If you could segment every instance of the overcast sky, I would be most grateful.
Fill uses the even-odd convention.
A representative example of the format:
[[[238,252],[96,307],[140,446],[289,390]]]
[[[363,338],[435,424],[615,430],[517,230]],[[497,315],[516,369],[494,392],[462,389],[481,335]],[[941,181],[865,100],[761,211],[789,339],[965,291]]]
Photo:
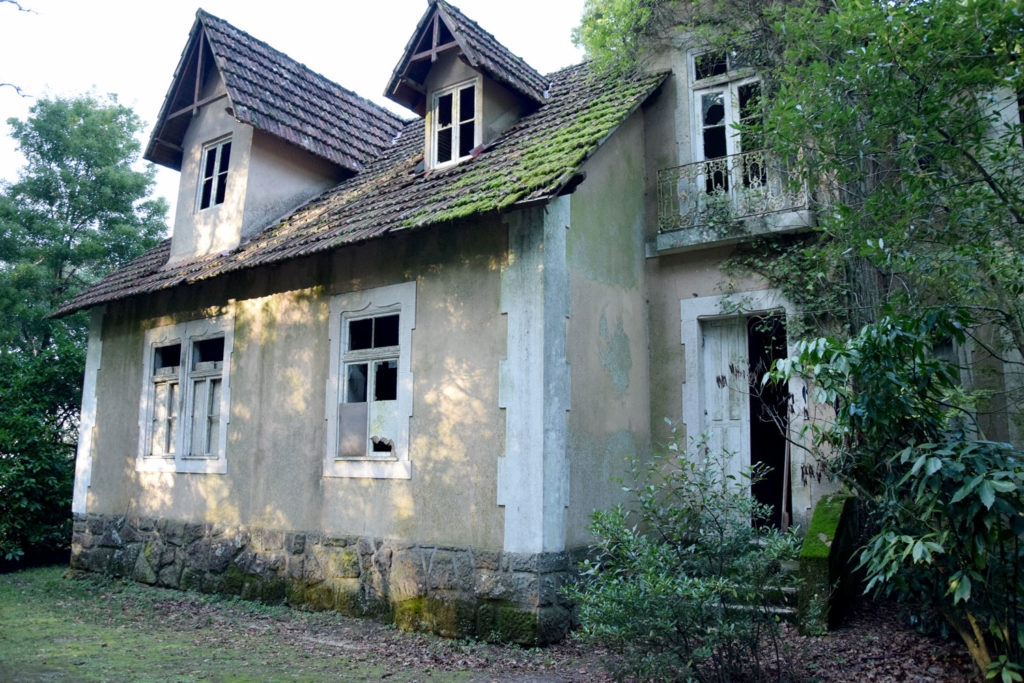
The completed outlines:
[[[407,116],[413,115],[381,96],[405,45],[427,5],[426,0],[288,0],[279,3],[256,0],[204,0],[200,3],[172,0],[19,0],[20,5],[32,12],[22,12],[9,2],[0,2],[0,82],[16,83],[29,97],[20,97],[10,88],[0,87],[0,178],[14,181],[23,162],[9,137],[8,117],[24,118],[36,96],[71,96],[83,93],[116,94],[121,102],[132,107],[145,122],[144,147],[199,7],[222,18],[341,85]],[[456,0],[452,3],[543,74],[582,60],[582,54],[571,45],[570,32],[582,14],[583,0]],[[178,180],[177,172],[159,167],[157,191],[173,208]]]

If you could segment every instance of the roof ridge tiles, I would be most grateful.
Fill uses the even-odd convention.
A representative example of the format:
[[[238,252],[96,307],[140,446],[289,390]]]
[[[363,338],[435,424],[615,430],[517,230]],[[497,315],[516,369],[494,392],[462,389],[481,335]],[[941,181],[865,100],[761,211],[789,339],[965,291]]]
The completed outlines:
[[[550,80],[534,68],[524,59],[502,43],[490,32],[485,29],[477,22],[469,17],[456,7],[445,0],[431,0],[441,6],[458,20],[464,26],[475,31],[487,40],[479,46],[497,50],[500,56],[509,57],[524,73],[520,74],[526,81],[535,81],[529,85],[540,88],[538,94],[542,100],[544,92],[550,84]]]

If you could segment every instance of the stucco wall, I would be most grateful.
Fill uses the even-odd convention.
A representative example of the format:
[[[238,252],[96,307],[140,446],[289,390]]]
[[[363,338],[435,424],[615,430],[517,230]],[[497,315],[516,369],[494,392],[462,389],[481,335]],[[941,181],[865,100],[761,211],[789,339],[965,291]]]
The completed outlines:
[[[171,258],[173,262],[222,251],[237,246],[242,238],[267,225],[334,184],[342,178],[342,171],[330,163],[238,121],[229,113],[230,101],[225,96],[199,108],[185,135],[173,234]],[[198,189],[204,145],[231,136],[231,153],[224,203],[198,211]],[[201,100],[225,92],[223,82],[214,74],[200,96]]]
[[[507,235],[502,225],[492,222],[449,227],[388,239],[279,267],[243,274],[225,280],[110,307],[104,320],[101,370],[97,373],[97,411],[92,476],[88,499],[88,513],[149,517],[415,540],[419,542],[501,549],[503,513],[496,503],[496,457],[503,452],[504,416],[497,406],[498,364],[506,349],[504,320],[499,312],[500,268],[506,257]],[[415,377],[411,441],[411,480],[323,478],[325,391],[330,347],[327,331],[329,297],[334,293],[416,280],[416,326],[412,334],[412,361]],[[231,411],[224,474],[137,473],[136,458],[144,329],[225,312],[235,315],[234,348],[230,368]],[[204,306],[229,299],[225,306]]]
[[[647,318],[645,291],[643,216],[644,176],[644,112],[634,113],[585,165],[586,178],[572,197],[572,220],[566,248],[571,288],[571,313],[568,323],[568,359],[571,372],[572,409],[568,419],[569,436],[570,488],[566,535],[569,548],[592,541],[587,528],[592,511],[606,508],[622,498],[621,486],[611,480],[623,474],[627,455],[643,456],[649,447],[649,396]]]
[[[519,98],[507,88],[474,69],[450,51],[440,56],[432,66],[425,82],[427,93],[425,124],[426,158],[430,158],[432,111],[432,98],[435,91],[477,78],[481,86],[477,101],[481,109],[480,115],[482,124],[481,144],[486,144],[494,140],[502,132],[517,121],[522,116],[522,104]]]

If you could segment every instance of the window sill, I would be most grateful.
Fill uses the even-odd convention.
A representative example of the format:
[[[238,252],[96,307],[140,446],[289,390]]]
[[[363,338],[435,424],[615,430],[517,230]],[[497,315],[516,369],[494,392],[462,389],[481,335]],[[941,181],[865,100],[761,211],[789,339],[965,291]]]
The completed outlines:
[[[227,470],[225,458],[187,458],[183,457],[178,459],[149,456],[137,459],[136,470],[140,472],[181,473],[225,474]]]
[[[359,458],[334,459],[325,469],[324,476],[334,478],[404,479],[411,479],[411,463],[407,460],[387,459],[367,457]]]

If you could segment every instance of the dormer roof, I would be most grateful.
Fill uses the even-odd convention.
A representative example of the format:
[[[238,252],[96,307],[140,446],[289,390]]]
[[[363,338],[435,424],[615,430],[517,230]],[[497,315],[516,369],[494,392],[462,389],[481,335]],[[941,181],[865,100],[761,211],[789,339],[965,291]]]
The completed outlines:
[[[666,74],[623,76],[593,73],[585,64],[551,74],[551,96],[535,111],[520,120],[480,154],[461,164],[437,171],[422,171],[424,127],[420,121],[410,121],[388,149],[361,171],[232,250],[182,262],[168,263],[171,240],[167,240],[72,298],[51,315],[60,316],[89,307],[191,284],[245,270],[279,263],[399,233],[466,218],[498,214],[521,207],[541,205],[562,194],[570,194],[583,179],[583,165],[600,146],[665,80]]]
[[[550,85],[546,78],[499,42],[489,33],[444,0],[428,0],[428,9],[420,20],[395,69],[385,91],[385,96],[421,115],[425,113],[426,94],[424,83],[431,66],[442,52],[457,50],[470,66],[482,72],[537,105],[542,104]]]
[[[226,88],[227,106],[237,119],[350,171],[357,172],[389,146],[404,124],[400,117],[340,86],[221,19],[199,9],[146,150],[145,159],[180,171],[182,156],[182,142],[193,112],[205,103],[200,98],[202,75],[212,61]]]

